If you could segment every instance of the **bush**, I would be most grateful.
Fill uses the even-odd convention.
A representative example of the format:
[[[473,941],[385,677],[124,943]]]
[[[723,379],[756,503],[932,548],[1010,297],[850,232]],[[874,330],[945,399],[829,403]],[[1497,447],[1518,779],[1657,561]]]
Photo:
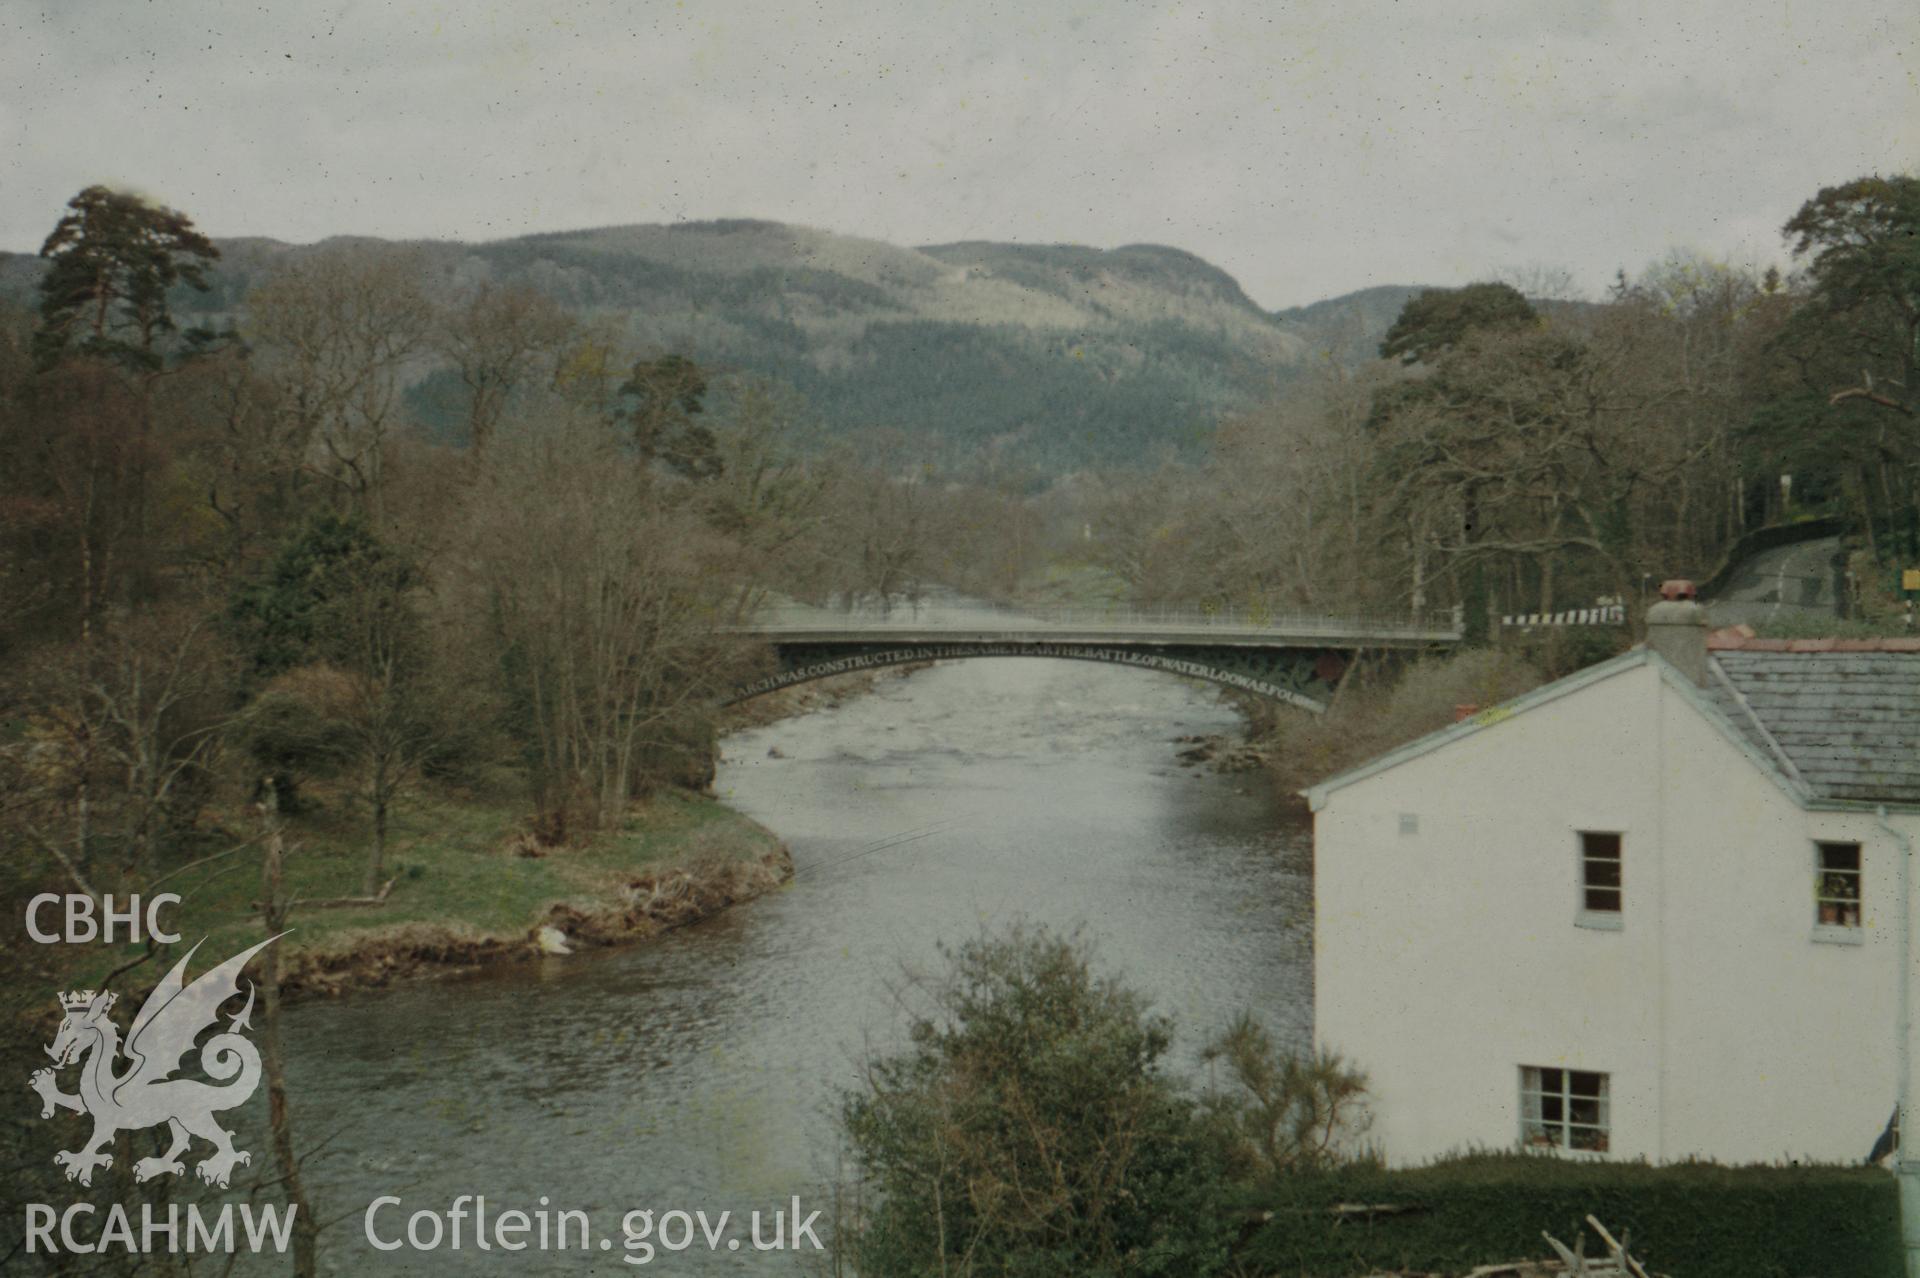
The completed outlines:
[[[336,775],[352,747],[346,730],[322,714],[299,681],[285,679],[256,698],[236,727],[238,739],[256,777],[271,775],[281,813],[292,814],[302,810],[299,786],[308,779]]]
[[[1208,1108],[1222,1123],[1237,1175],[1250,1176],[1329,1169],[1349,1161],[1369,1127],[1366,1076],[1333,1053],[1319,1052],[1305,1058],[1284,1053],[1253,1016],[1245,1012],[1205,1049],[1202,1059],[1210,1064],[1225,1064],[1232,1088],[1208,1096]]]
[[[1484,1154],[1397,1172],[1357,1165],[1330,1173],[1272,1177],[1247,1202],[1271,1215],[1236,1258],[1254,1273],[1337,1278],[1403,1268],[1461,1273],[1475,1266],[1544,1255],[1543,1229],[1571,1245],[1591,1212],[1616,1235],[1630,1229],[1633,1255],[1652,1271],[1697,1278],[1901,1278],[1903,1264],[1895,1178],[1878,1169],[1829,1167],[1725,1167],[1703,1163],[1660,1167],[1513,1154]],[[1326,1209],[1338,1203],[1409,1206],[1418,1210],[1360,1218],[1335,1216]]]
[[[846,1098],[841,1119],[869,1209],[843,1226],[836,1237],[866,1278],[928,1274],[1205,1276],[1224,1264],[1230,1232],[1221,1206],[1225,1152],[1185,1089],[1161,1069],[1171,1027],[1122,984],[1094,975],[1080,943],[1019,926],[1000,936],[984,936],[946,953],[951,968],[929,1014],[914,1019],[907,1050],[868,1063],[866,1085]]]
[[[1545,681],[1537,668],[1519,655],[1495,648],[1475,648],[1420,661],[1406,668],[1396,681],[1381,677],[1360,687],[1347,689],[1336,704],[1316,719],[1296,714],[1279,717],[1274,724],[1274,767],[1282,783],[1294,789],[1310,785],[1453,722],[1457,706],[1468,704],[1485,707],[1522,694]]]

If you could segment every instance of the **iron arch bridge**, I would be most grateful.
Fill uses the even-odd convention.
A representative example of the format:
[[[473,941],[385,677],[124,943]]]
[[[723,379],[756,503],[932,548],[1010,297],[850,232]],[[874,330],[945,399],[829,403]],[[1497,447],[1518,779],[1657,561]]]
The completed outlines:
[[[800,683],[859,670],[956,658],[1035,657],[1092,661],[1152,669],[1208,681],[1318,713],[1353,659],[1362,651],[1434,649],[1458,643],[1461,631],[1455,618],[1283,616],[1225,610],[1047,609],[1006,610],[970,606],[872,612],[843,612],[801,607],[771,609],[732,631],[770,646],[776,668],[764,677],[733,689],[721,702],[729,704]]]

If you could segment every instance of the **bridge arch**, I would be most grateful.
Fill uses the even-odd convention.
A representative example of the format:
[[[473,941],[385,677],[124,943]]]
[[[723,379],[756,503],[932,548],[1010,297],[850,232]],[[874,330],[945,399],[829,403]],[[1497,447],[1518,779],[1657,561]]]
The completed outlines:
[[[733,689],[721,704],[732,704],[787,687],[851,672],[939,660],[990,658],[1037,658],[1087,661],[1177,674],[1271,699],[1319,715],[1326,708],[1313,692],[1327,693],[1345,668],[1345,657],[1329,652],[1294,651],[1251,660],[1245,650],[1185,646],[1148,646],[1025,640],[976,640],[971,642],[851,645],[842,644],[819,650],[782,651],[779,671]]]
[[[1281,616],[1220,609],[1011,608],[971,605],[952,609],[915,607],[910,615],[886,612],[835,612],[798,606],[769,608],[728,632],[769,646],[776,668],[764,677],[734,688],[721,702],[729,704],[800,683],[854,671],[930,661],[996,657],[1028,657],[1088,661],[1174,673],[1242,691],[1317,714],[1352,661],[1363,651],[1421,651],[1450,645],[1462,638],[1458,618]]]

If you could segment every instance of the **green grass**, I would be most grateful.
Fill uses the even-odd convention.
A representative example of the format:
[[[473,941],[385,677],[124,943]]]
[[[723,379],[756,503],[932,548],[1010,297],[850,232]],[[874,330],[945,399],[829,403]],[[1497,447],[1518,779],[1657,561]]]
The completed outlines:
[[[581,846],[547,849],[541,857],[520,856],[515,837],[525,810],[516,800],[437,790],[412,796],[396,809],[391,819],[385,876],[396,880],[386,900],[379,905],[293,911],[286,952],[351,948],[357,941],[418,924],[465,936],[521,936],[557,902],[586,909],[614,901],[618,890],[641,871],[694,862],[756,859],[779,847],[775,835],[709,797],[668,789],[637,806],[620,828]],[[187,946],[205,937],[208,954],[224,957],[258,940],[261,850],[258,842],[221,856],[236,840],[222,837],[170,857],[168,866],[190,866],[197,857],[218,856],[200,865],[171,871],[153,890],[177,892],[183,900],[162,918]],[[369,836],[366,814],[330,804],[285,824],[285,890],[296,899],[317,900],[358,896],[362,892]],[[141,945],[62,946],[75,957],[69,978],[76,983],[93,982],[144,951]],[[99,891],[131,892],[136,886],[96,882]],[[239,824],[240,839],[252,832]]]

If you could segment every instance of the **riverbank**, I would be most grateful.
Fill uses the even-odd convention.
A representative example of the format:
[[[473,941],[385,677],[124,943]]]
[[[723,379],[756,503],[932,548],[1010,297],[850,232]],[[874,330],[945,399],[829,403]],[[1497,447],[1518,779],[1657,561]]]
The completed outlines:
[[[281,951],[281,986],[288,999],[333,996],[498,964],[536,961],[544,953],[640,941],[776,889],[793,876],[791,857],[777,835],[707,795],[667,789],[637,804],[618,828],[579,846],[541,847],[524,838],[520,807],[486,795],[439,788],[415,796],[395,810],[382,897],[371,904],[333,904],[360,896],[366,854],[364,820],[328,805],[289,819],[285,827],[286,889],[296,900]],[[259,849],[252,844],[177,872],[161,887],[183,898],[164,919],[187,946],[204,938],[204,957],[214,961],[259,940]],[[69,946],[62,984],[98,984],[116,969],[141,960],[142,946]],[[113,981],[122,990],[145,988],[161,975],[164,951]]]
[[[363,900],[367,832],[364,814],[340,796],[318,791],[284,824],[285,890],[295,898],[290,935],[280,942],[282,994],[290,1001],[337,996],[504,964],[527,963],[573,950],[639,942],[775,890],[793,878],[792,855],[777,835],[708,794],[668,788],[636,804],[619,827],[579,845],[544,847],[526,837],[523,810],[510,783],[483,789],[425,786],[394,809],[380,899]],[[216,818],[199,851],[179,854],[155,887],[183,898],[164,918],[186,945],[203,944],[206,959],[236,952],[259,940],[259,846],[251,815],[237,810]],[[35,985],[50,989],[112,985],[123,992],[145,990],[162,974],[166,949],[147,956],[144,946],[96,944],[26,948]],[[728,709],[720,726],[723,735],[834,707],[922,667],[907,666],[859,672],[781,690]],[[95,889],[118,894],[140,889],[98,882]]]

